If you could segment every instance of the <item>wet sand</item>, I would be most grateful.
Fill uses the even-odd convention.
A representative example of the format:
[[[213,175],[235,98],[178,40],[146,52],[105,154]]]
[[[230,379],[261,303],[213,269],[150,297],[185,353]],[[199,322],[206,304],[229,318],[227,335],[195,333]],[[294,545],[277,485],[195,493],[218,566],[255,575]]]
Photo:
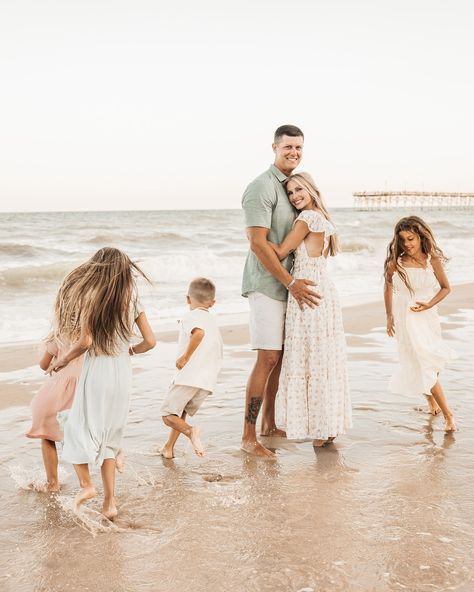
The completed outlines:
[[[20,592],[95,590],[117,592],[188,590],[353,592],[474,590],[474,562],[470,550],[474,542],[474,467],[472,461],[474,404],[471,396],[474,374],[470,351],[474,336],[473,285],[456,286],[441,307],[444,335],[461,356],[441,376],[460,431],[453,435],[444,435],[442,418],[429,416],[424,398],[394,396],[387,391],[387,381],[395,365],[395,342],[386,337],[383,305],[379,302],[344,309],[349,349],[350,378],[354,408],[354,429],[331,446],[315,452],[310,443],[265,438],[266,444],[277,451],[277,460],[269,462],[247,456],[239,450],[244,386],[255,356],[248,348],[248,331],[241,323],[225,326],[225,365],[216,391],[193,421],[201,426],[208,453],[203,460],[195,456],[187,439],[178,441],[175,460],[162,460],[158,451],[168,434],[159,417],[159,407],[173,373],[175,332],[162,335],[155,351],[136,358],[132,401],[125,445],[127,456],[125,473],[118,476],[117,490],[120,515],[114,526],[100,518],[100,501],[91,501],[79,517],[70,510],[77,486],[70,466],[64,465],[64,487],[58,498],[23,489],[30,481],[42,478],[39,444],[22,436],[30,421],[27,403],[42,380],[36,345],[24,344],[1,348],[0,378],[1,430],[1,478],[0,590]]]

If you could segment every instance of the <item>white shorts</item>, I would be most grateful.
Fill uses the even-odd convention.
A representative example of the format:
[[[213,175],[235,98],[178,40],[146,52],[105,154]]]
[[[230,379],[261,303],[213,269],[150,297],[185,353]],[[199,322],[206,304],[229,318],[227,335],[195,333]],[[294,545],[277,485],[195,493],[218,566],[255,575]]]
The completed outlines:
[[[210,391],[190,386],[172,384],[168,393],[163,402],[161,409],[161,416],[174,415],[180,417],[185,410],[188,415],[192,416],[196,413],[204,401],[211,393]]]
[[[251,292],[248,296],[250,310],[249,321],[251,348],[254,350],[273,350],[278,351],[282,350],[284,339],[284,328],[287,302],[283,301],[277,300],[258,292]]]

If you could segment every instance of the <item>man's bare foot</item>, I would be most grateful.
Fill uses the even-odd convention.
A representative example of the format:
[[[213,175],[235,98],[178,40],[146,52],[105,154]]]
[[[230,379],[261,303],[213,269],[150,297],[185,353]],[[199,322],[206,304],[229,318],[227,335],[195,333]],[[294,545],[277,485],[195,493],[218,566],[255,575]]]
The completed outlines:
[[[202,443],[200,439],[200,427],[195,426],[191,428],[191,433],[189,437],[193,446],[195,452],[197,456],[202,457],[206,454]]]
[[[123,473],[125,464],[125,456],[124,452],[122,448],[119,448],[117,452],[115,459],[116,463],[116,469],[119,473]]]
[[[161,456],[166,459],[170,459],[174,458],[174,450],[173,448],[166,445],[166,444],[161,448],[160,452]]]
[[[241,449],[246,452],[253,455],[266,458],[272,458],[272,459],[276,458],[276,454],[266,448],[261,444],[257,441],[242,440],[241,445]]]
[[[328,440],[319,439],[315,439],[314,441],[313,439],[313,447],[315,448],[319,448],[327,446]]]
[[[118,512],[114,499],[114,501],[107,503],[104,502],[103,506],[102,513],[105,517],[111,521],[114,521],[118,514]]]
[[[274,428],[263,429],[263,427],[260,434],[260,436],[269,437],[277,437],[286,438],[286,432],[276,427],[272,427]]]
[[[90,499],[91,499],[97,495],[96,490],[94,486],[85,487],[80,489],[80,490],[76,496],[74,502],[75,508],[76,510],[85,502]]]
[[[445,417],[445,432],[453,432],[457,431],[457,428],[452,415],[449,415]]]

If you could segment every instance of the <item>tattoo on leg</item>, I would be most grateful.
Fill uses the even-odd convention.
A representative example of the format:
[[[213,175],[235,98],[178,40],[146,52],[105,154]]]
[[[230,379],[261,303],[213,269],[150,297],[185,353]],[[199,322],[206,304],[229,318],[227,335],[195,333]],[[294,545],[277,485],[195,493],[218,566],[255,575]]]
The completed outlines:
[[[246,423],[256,424],[257,419],[262,403],[262,398],[256,397],[252,397],[249,402],[247,408],[247,412],[245,418]]]

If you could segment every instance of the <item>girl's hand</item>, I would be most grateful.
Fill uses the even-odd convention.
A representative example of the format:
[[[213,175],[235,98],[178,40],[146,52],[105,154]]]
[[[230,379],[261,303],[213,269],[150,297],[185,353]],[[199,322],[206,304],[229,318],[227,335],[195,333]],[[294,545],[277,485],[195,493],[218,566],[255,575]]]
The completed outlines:
[[[418,312],[425,311],[431,308],[431,304],[427,303],[416,301],[416,305],[409,308],[414,312]]]
[[[387,333],[389,337],[393,337],[395,334],[395,330],[394,319],[393,315],[387,315]]]
[[[63,358],[58,359],[54,358],[51,362],[48,368],[45,372],[45,374],[53,375],[52,374],[53,372],[57,372],[66,366],[69,362]]]
[[[188,361],[188,359],[183,354],[176,362],[176,366],[178,369],[182,369],[186,364]]]

